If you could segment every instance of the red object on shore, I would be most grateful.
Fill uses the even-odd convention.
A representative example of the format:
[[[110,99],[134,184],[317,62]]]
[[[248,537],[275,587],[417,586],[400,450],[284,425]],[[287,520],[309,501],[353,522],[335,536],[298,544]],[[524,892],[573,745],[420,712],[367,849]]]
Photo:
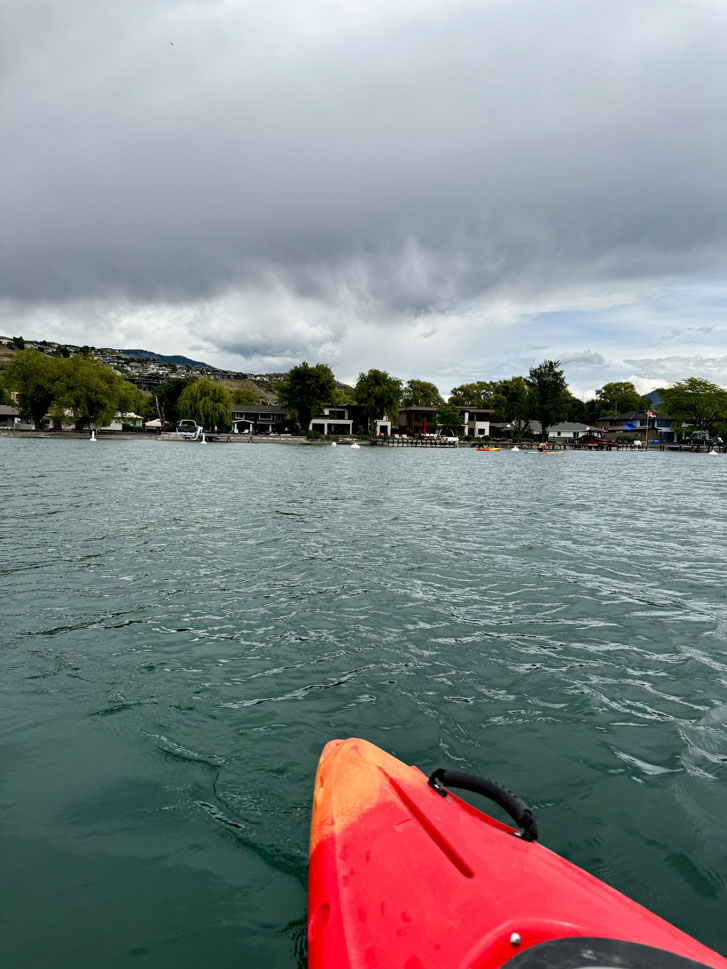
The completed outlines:
[[[310,969],[490,969],[512,963],[512,969],[522,966],[592,965],[678,968],[699,965],[727,969],[727,960],[537,842],[520,837],[514,829],[486,815],[449,792],[438,793],[416,767],[410,767],[362,739],[331,740],[322,753],[316,777],[311,831],[308,904],[308,957]],[[562,961],[562,951],[587,944],[590,950],[618,949],[625,961],[573,961]]]

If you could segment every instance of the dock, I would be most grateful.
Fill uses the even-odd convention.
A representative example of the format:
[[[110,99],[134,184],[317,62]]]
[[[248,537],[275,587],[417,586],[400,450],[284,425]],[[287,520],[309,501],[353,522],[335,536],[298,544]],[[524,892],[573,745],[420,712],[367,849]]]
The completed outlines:
[[[430,448],[457,448],[460,442],[456,440],[451,440],[439,438],[428,438],[422,437],[418,438],[395,434],[385,438],[376,439],[373,443],[387,447],[407,447]]]

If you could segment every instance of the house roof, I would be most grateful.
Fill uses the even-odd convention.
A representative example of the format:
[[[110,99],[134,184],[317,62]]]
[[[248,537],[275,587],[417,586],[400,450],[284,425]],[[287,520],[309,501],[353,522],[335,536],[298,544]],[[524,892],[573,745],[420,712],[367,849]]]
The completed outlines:
[[[250,404],[234,404],[232,409],[234,414],[288,414],[286,409],[276,405]]]
[[[5,405],[0,405],[0,416],[6,417],[9,416],[19,416],[19,410],[11,406]]]
[[[616,415],[606,415],[598,420],[610,420],[612,423],[627,422],[634,420],[647,420],[647,412],[626,412]],[[649,420],[657,419],[668,420],[673,420],[673,418],[662,413],[653,412]]]
[[[595,429],[594,425],[576,422],[559,422],[548,427],[549,433],[555,430],[568,431],[578,431],[584,433]],[[541,422],[533,420],[528,422],[533,433],[540,433],[542,430]]]
[[[399,408],[399,413],[421,412],[434,413],[439,410],[441,405],[437,406],[421,405],[411,405],[413,406]],[[471,412],[477,412],[487,414],[494,414],[495,410],[474,404],[466,405],[450,405],[456,407],[462,414],[466,411]]]

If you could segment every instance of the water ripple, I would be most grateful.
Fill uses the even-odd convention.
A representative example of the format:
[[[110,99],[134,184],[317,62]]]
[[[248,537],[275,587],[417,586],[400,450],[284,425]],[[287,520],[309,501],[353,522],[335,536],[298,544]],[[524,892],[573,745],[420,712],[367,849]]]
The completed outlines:
[[[363,735],[424,770],[449,765],[494,776],[535,804],[545,843],[715,947],[727,948],[722,928],[727,889],[723,791],[727,776],[727,621],[724,463],[697,455],[571,454],[548,464],[514,453],[484,464],[474,452],[361,450],[354,465],[344,449],[167,446],[151,441],[88,449],[87,442],[0,441],[7,474],[2,519],[3,648],[0,652],[0,754],[10,781],[0,788],[1,851],[52,892],[57,916],[45,929],[49,949],[25,960],[29,969],[60,962],[80,964],[65,927],[79,909],[93,910],[100,935],[84,941],[87,964],[115,964],[118,952],[142,952],[149,966],[169,965],[175,945],[198,940],[220,965],[294,966],[302,957],[307,830],[313,774],[321,747],[332,736]],[[19,890],[4,918],[18,938],[36,900]]]

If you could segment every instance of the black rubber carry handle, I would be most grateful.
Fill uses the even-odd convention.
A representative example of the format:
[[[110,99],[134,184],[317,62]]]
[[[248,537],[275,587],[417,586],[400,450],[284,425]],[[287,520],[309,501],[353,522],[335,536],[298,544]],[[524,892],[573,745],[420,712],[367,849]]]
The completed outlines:
[[[495,802],[511,817],[520,828],[520,837],[527,842],[538,840],[538,829],[530,808],[521,800],[505,789],[488,779],[472,774],[439,768],[430,775],[428,783],[442,798],[447,796],[447,788],[454,788],[466,790],[483,796]]]

